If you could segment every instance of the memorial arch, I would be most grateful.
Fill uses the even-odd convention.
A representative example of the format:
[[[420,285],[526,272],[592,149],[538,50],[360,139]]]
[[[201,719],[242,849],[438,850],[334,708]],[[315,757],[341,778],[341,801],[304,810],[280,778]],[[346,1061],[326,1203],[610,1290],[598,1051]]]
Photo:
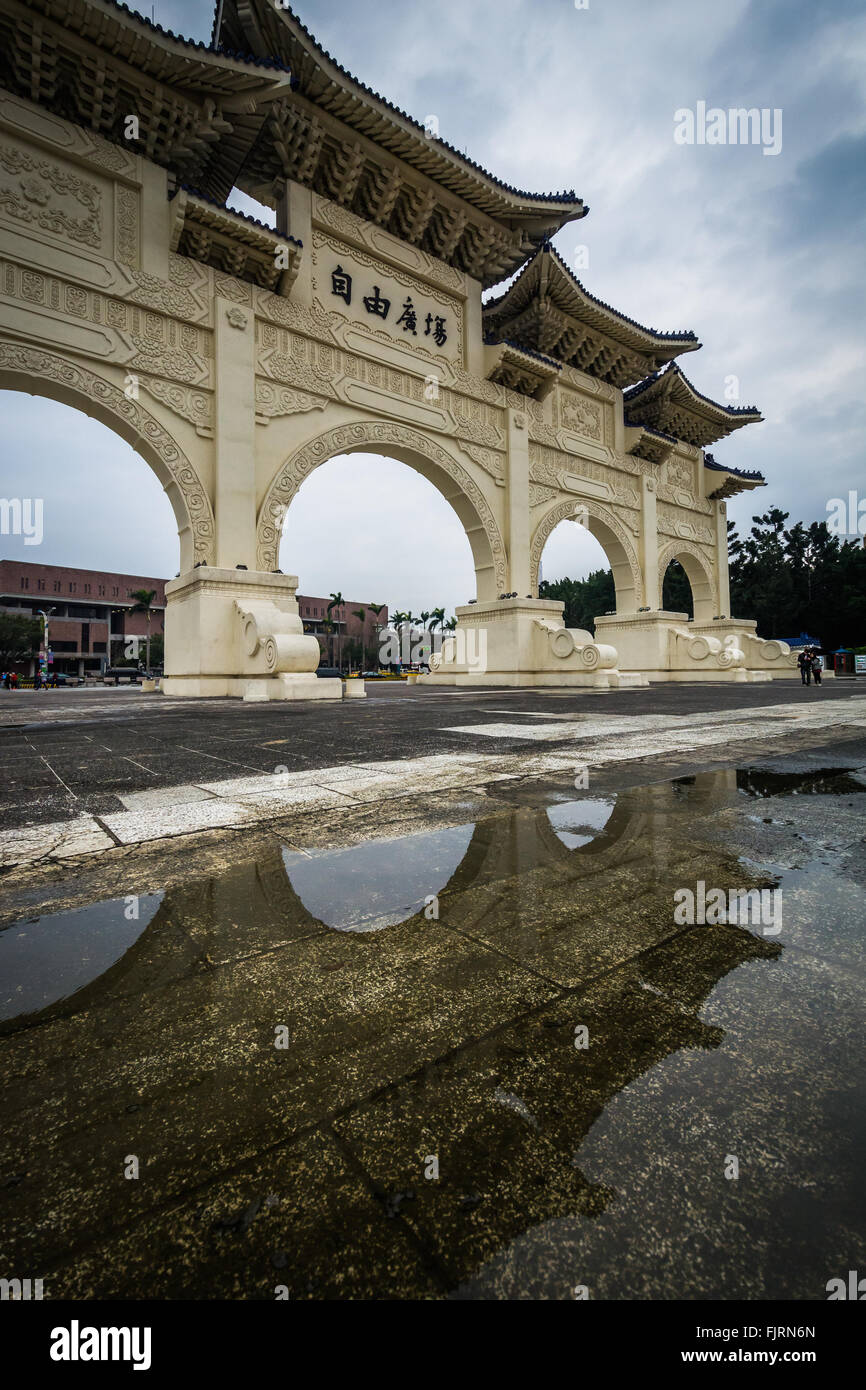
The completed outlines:
[[[296,601],[298,577],[279,573],[277,545],[284,514],[304,476],[326,458],[363,449],[400,458],[432,481],[453,505],[471,542],[477,577],[476,601],[458,610],[457,631],[426,680],[435,684],[610,685],[693,678],[760,680],[791,671],[790,652],[756,637],[754,624],[729,615],[725,500],[764,481],[717,461],[705,450],[761,415],[708,400],[687,379],[677,359],[701,346],[693,332],[649,329],[591,295],[557,253],[552,238],[588,212],[577,192],[533,193],[508,186],[373,92],[324,52],[293,12],[265,0],[219,0],[210,45],[188,41],[107,0],[0,0],[0,369],[3,382],[77,404],[130,441],[164,482],[181,535],[181,573],[167,586],[165,691],[171,695],[241,695],[249,699],[340,697],[340,682],[317,679],[318,643],[303,632]],[[617,613],[599,616],[595,637],[563,625],[562,604],[537,598],[537,563],[549,526],[583,506],[615,569]],[[694,621],[662,610],[660,565],[669,552],[682,559],[697,591]],[[235,189],[274,211],[275,229],[226,206]]]

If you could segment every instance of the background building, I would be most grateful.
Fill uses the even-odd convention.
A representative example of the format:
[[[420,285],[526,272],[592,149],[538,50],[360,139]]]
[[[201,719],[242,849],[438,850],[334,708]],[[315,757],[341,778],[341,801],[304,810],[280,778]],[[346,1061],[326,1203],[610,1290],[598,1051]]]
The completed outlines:
[[[374,668],[378,666],[379,629],[388,624],[388,606],[383,604],[377,613],[362,601],[348,600],[328,611],[330,599],[298,594],[297,599],[305,633],[311,633],[317,636],[322,654],[322,664],[362,666]]]
[[[98,674],[115,659],[122,658],[131,638],[139,638],[140,656],[143,663],[148,626],[146,614],[133,612],[135,590],[155,591],[150,626],[151,639],[164,633],[165,579],[4,560],[0,563],[0,610],[13,614],[39,617],[40,609],[49,615],[49,650],[54,654],[48,672],[72,675]],[[16,664],[20,674],[33,675],[36,658]]]
[[[150,627],[151,638],[164,635],[165,579],[29,563],[15,560],[0,560],[0,611],[37,617],[43,609],[49,616],[49,647],[54,656],[48,670],[57,674],[77,675],[98,674],[114,661],[130,659],[123,655],[132,638],[139,639],[139,656],[145,662],[146,614],[133,612],[136,590],[155,590]],[[388,608],[384,605],[377,614],[364,602],[348,600],[328,611],[329,598],[297,595],[304,631],[318,636],[323,664],[378,664],[378,628],[387,625]],[[16,664],[20,674],[31,675],[35,672],[36,657]]]

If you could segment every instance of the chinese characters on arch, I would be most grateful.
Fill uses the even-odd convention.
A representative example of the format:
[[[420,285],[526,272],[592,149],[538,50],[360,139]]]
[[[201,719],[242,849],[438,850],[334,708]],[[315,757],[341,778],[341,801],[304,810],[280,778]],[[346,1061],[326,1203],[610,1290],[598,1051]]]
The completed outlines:
[[[393,304],[391,299],[381,294],[380,286],[373,284],[369,293],[360,295],[360,300],[367,314],[392,324],[404,333],[417,337],[431,338],[436,347],[443,347],[448,340],[447,316],[417,310],[410,293],[400,305]],[[331,275],[331,293],[344,301],[350,307],[356,294],[352,275],[338,263]]]

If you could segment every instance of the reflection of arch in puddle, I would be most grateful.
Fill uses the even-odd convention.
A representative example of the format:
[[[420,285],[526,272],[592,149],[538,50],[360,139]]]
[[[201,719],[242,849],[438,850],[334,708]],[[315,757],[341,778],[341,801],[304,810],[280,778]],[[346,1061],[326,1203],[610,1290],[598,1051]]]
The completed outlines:
[[[306,911],[318,921],[339,931],[368,932],[397,924],[423,910],[427,901],[444,889],[464,857],[475,828],[472,823],[455,827],[418,833],[387,841],[371,841],[337,850],[302,853],[284,849],[281,855],[291,887]]]
[[[0,931],[0,1021],[21,1020],[72,998],[107,976],[124,958],[154,920],[163,895],[158,893],[98,902],[82,908],[37,918],[18,920]]]
[[[587,797],[572,801],[559,803],[548,808],[546,814],[556,836],[568,850],[582,848],[594,841],[606,827],[614,813],[616,805],[616,795],[605,797]]]

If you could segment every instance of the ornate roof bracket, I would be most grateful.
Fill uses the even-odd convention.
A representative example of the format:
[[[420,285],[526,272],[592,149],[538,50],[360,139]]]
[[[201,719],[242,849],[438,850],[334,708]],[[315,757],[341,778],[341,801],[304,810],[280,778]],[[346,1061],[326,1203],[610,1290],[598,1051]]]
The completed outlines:
[[[485,346],[484,355],[486,379],[541,401],[550,392],[562,371],[562,364],[536,353],[529,353],[512,343],[505,342]]]
[[[192,190],[181,188],[171,201],[173,218],[171,249],[220,271],[287,297],[299,272],[303,251],[302,244],[293,238],[279,235],[255,220],[228,209],[218,207]]]

